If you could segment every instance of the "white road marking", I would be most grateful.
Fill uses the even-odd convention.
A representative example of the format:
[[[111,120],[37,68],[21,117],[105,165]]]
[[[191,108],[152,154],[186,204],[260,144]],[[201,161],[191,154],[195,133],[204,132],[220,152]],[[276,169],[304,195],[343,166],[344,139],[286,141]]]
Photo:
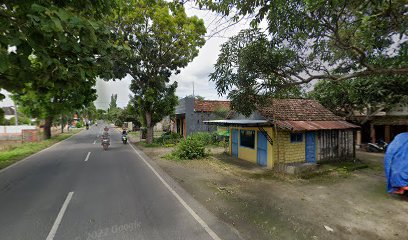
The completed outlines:
[[[183,200],[177,192],[172,189],[172,188],[159,174],[132,145],[133,144],[129,144],[136,153],[151,170],[165,186],[174,196],[181,204],[192,216],[205,230],[212,238],[214,240],[221,240],[221,239],[205,222],[187,203]]]
[[[60,224],[68,205],[71,200],[74,193],[75,192],[69,192],[66,199],[63,204],[55,221],[52,228],[47,237],[46,240],[53,240]]]
[[[92,152],[88,152],[87,156],[86,157],[85,161],[88,161],[89,157],[91,153]]]
[[[93,144],[96,144],[96,140],[94,140]]]

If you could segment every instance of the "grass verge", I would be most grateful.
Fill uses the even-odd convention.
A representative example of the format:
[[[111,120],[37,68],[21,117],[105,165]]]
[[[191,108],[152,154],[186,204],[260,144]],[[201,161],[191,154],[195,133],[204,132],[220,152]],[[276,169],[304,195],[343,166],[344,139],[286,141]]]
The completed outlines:
[[[60,134],[49,139],[38,142],[28,143],[24,143],[15,147],[9,149],[4,151],[0,151],[0,169],[6,168],[6,167],[11,165],[27,157],[48,147],[69,137],[80,131],[81,130],[73,130],[72,132]]]

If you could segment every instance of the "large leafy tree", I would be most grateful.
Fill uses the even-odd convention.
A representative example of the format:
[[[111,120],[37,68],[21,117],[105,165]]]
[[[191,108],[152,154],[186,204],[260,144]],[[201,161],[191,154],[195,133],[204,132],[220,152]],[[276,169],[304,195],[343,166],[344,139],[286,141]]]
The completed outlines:
[[[252,27],[256,27],[264,19],[267,23],[267,37],[258,36],[251,39],[252,43],[245,47],[249,57],[252,57],[253,65],[241,67],[241,71],[246,71],[252,74],[255,70],[250,67],[269,64],[264,72],[277,79],[273,86],[289,86],[324,79],[340,81],[357,77],[369,77],[391,75],[408,75],[407,36],[408,23],[407,12],[408,6],[404,0],[380,0],[376,1],[364,0],[347,1],[343,0],[292,0],[282,1],[278,0],[262,1],[245,0],[241,1],[233,0],[197,0],[199,5],[221,13],[225,15],[231,15],[236,19],[249,15],[253,17]],[[269,80],[248,77],[246,85],[252,85],[256,89],[266,89],[270,87]],[[228,84],[233,85],[215,75],[215,79],[219,85],[218,90],[222,93]],[[268,54],[264,54],[258,50],[268,48]],[[218,64],[220,72],[225,65]],[[222,51],[220,58],[227,53]],[[246,98],[253,92],[247,92]],[[231,78],[237,77],[230,74]],[[228,44],[233,44],[231,40]]]
[[[12,95],[13,100],[18,104],[21,111],[32,117],[40,119],[44,119],[44,134],[46,138],[51,138],[51,128],[52,124],[55,119],[72,112],[76,110],[82,109],[96,99],[96,90],[92,88],[95,82],[89,81],[87,85],[82,82],[81,87],[74,89],[70,88],[64,89],[55,88],[40,92],[35,88],[26,87],[23,92]]]
[[[74,1],[32,1],[5,1],[0,6],[0,30],[7,34],[0,35],[0,87],[16,94],[15,98],[22,103],[29,113],[33,112],[33,116],[43,117],[45,121],[45,136],[50,138],[50,127],[55,116],[70,110],[75,106],[82,107],[93,101],[95,92],[92,88],[95,84],[96,75],[107,78],[113,77],[111,61],[114,56],[121,52],[123,47],[115,45],[115,40],[107,22],[115,4],[115,0],[88,1],[84,0]],[[57,101],[67,101],[61,104]],[[67,106],[71,106],[69,110]]]
[[[368,120],[374,115],[380,111],[388,110],[401,104],[408,104],[408,77],[389,77],[365,78],[359,78],[336,82],[324,80],[317,83],[312,91],[308,93],[310,97],[316,99],[323,105],[338,115],[347,117],[351,117],[358,113],[366,117],[360,122],[363,123]]]
[[[279,98],[286,97],[300,97],[302,94],[302,89],[298,86],[284,86],[285,78],[278,72],[273,69],[275,65],[281,65],[290,64],[291,59],[293,59],[293,55],[286,50],[282,50],[270,48],[269,40],[266,35],[262,33],[256,28],[251,30],[243,30],[238,35],[231,38],[222,45],[221,52],[215,65],[215,71],[210,74],[210,80],[215,81],[217,90],[221,94],[227,94],[232,101],[232,107],[236,110],[246,115],[250,115],[256,104],[263,104],[266,99],[271,96]]]
[[[202,20],[196,17],[188,17],[183,6],[175,2],[169,2],[162,0],[155,1],[143,0],[128,0],[122,2],[120,10],[117,15],[117,24],[118,34],[124,35],[124,39],[128,44],[132,51],[132,55],[118,62],[117,69],[127,73],[132,77],[131,89],[134,94],[134,102],[137,106],[144,122],[147,128],[147,142],[152,142],[153,138],[153,126],[165,116],[173,112],[177,101],[175,94],[177,83],[169,84],[170,75],[179,73],[180,69],[186,66],[193,58],[197,56],[199,48],[205,44],[204,35],[206,31]]]

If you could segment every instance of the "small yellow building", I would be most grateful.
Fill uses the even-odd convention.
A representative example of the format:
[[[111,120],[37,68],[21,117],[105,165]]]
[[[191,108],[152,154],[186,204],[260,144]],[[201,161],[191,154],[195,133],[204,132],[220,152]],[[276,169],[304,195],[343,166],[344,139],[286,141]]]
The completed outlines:
[[[271,99],[266,106],[260,107],[249,117],[245,117],[239,114],[233,112],[229,115],[229,119],[208,121],[204,122],[207,124],[228,127],[230,131],[230,139],[229,151],[231,155],[241,159],[257,163],[258,165],[270,168],[277,164],[301,163],[306,162],[315,163],[320,161],[343,160],[353,159],[355,156],[355,136],[354,131],[358,126],[348,123],[342,118],[335,115],[314,100],[298,99]]]

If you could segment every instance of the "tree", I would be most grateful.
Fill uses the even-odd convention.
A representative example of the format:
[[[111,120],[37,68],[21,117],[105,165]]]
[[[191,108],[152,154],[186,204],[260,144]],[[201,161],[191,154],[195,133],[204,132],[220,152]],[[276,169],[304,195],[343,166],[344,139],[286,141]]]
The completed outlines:
[[[173,74],[179,73],[181,68],[185,67],[198,53],[200,47],[204,45],[205,41],[203,37],[206,31],[202,20],[195,17],[187,17],[184,7],[180,4],[175,2],[139,0],[123,1],[118,14],[117,25],[118,33],[123,34],[123,38],[128,44],[132,51],[132,55],[122,60],[117,62],[117,69],[121,69],[132,77],[131,89],[134,94],[134,102],[137,106],[140,113],[147,128],[147,142],[151,143],[153,139],[153,126],[165,116],[173,112],[178,100],[174,93],[178,83],[169,84],[169,77]]]
[[[364,78],[360,78],[338,82],[324,80],[317,83],[314,88],[308,95],[312,98],[317,100],[324,106],[338,115],[348,117],[354,116],[355,111],[367,116],[360,122],[363,123],[370,119],[371,117],[380,111],[388,110],[401,104],[408,104],[408,77],[390,77]]]
[[[80,82],[87,78],[93,78],[99,70],[104,70],[98,73],[106,77],[111,76],[109,69],[113,52],[117,53],[121,47],[114,45],[110,39],[112,35],[103,20],[110,15],[115,4],[115,0],[88,1],[82,0],[76,1],[42,0],[38,1],[32,0],[21,1],[5,0],[0,6],[0,32],[5,33],[0,35],[0,87],[11,92],[16,92],[25,88],[27,83],[31,83],[32,87],[54,85],[63,88],[72,82]],[[36,63],[32,63],[34,58]],[[96,69],[97,66],[102,68]]]
[[[77,110],[83,109],[87,105],[97,99],[96,90],[92,88],[95,82],[93,81],[88,81],[83,83],[80,88],[70,88],[60,89],[51,88],[41,91],[35,88],[30,88],[30,84],[27,84],[23,92],[12,95],[13,100],[19,105],[19,109],[24,113],[35,118],[44,119],[44,134],[46,138],[51,138],[51,127],[54,120],[64,114],[67,114]]]
[[[114,76],[112,58],[124,51],[124,47],[114,44],[114,37],[107,23],[116,1],[112,0],[90,1],[81,0],[77,1],[47,1],[43,0],[13,1],[5,0],[0,6],[0,31],[8,34],[0,34],[0,87],[15,93],[15,99],[25,104],[25,110],[35,116],[45,119],[45,135],[47,139],[52,135],[50,130],[53,119],[61,114],[72,111],[75,107],[82,108],[94,100],[95,93],[93,88],[97,76],[108,78]]]
[[[122,109],[121,110],[118,106],[117,108],[117,94],[112,94],[111,97],[111,99],[108,110],[107,111],[107,119],[115,124],[121,113]]]
[[[121,112],[118,118],[121,123],[128,122],[132,122],[134,125],[139,126],[140,126],[140,120],[139,113],[135,107],[134,104],[132,104],[133,99],[131,97],[131,100],[125,108]],[[131,128],[130,130],[132,130]]]
[[[277,65],[281,65],[290,64],[291,58],[286,50],[276,50],[269,47],[269,42],[266,36],[257,29],[251,30],[243,30],[238,35],[231,38],[222,45],[221,52],[214,67],[215,71],[210,74],[210,80],[215,81],[217,90],[220,95],[227,94],[231,101],[233,109],[246,115],[250,115],[255,106],[259,104],[263,104],[266,99],[272,96],[277,98],[298,97],[302,96],[302,90],[299,86],[283,87],[285,79],[274,72],[273,68]]]
[[[248,99],[251,95],[263,90],[267,91],[270,86],[270,79],[275,78],[273,86],[277,87],[297,85],[323,79],[340,81],[357,77],[392,76],[408,75],[407,51],[408,47],[406,27],[408,23],[407,12],[408,6],[404,0],[387,1],[383,0],[376,1],[364,0],[349,1],[339,0],[332,1],[322,0],[255,1],[249,0],[240,1],[232,0],[197,0],[199,5],[221,13],[225,15],[234,15],[237,20],[240,16],[253,15],[252,27],[256,27],[263,19],[267,21],[269,34],[265,36],[258,32],[247,31],[240,34],[242,39],[235,43],[232,39],[224,45],[224,49],[228,49],[227,44],[234,45],[239,48],[241,43],[246,43],[242,51],[246,52],[245,56],[253,60],[253,64],[245,65],[239,70],[246,73],[247,80],[241,79],[241,83],[249,86],[255,91],[247,91],[239,95]],[[224,78],[218,78],[217,68],[212,78],[217,82],[219,92],[223,93],[229,82],[224,80],[230,78],[234,80],[236,76],[229,66]],[[270,76],[266,79],[259,79],[252,73],[259,73],[258,65],[266,65],[261,72]],[[227,50],[222,52],[219,61],[228,54]],[[219,72],[229,64],[219,65]],[[264,52],[260,50],[269,50]]]

